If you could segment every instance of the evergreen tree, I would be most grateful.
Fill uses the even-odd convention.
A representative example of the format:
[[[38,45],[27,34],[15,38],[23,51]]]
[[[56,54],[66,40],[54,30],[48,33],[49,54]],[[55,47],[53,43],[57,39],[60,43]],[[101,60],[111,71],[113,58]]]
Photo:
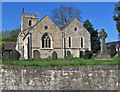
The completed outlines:
[[[118,35],[120,41],[120,0],[116,5],[115,3],[114,14],[113,18],[116,22],[116,26],[119,34]],[[120,57],[120,49],[118,52],[118,57]],[[118,59],[119,61],[119,65],[120,63],[120,59]],[[118,43],[119,47],[120,47],[120,45]]]
[[[114,14],[113,19],[117,22],[116,25],[118,31],[120,34],[120,1],[116,4],[115,5]]]
[[[100,49],[100,40],[98,36],[98,30],[95,30],[93,27],[93,26],[88,19],[84,22],[83,26],[88,30],[91,35],[91,49],[93,53],[97,53]]]

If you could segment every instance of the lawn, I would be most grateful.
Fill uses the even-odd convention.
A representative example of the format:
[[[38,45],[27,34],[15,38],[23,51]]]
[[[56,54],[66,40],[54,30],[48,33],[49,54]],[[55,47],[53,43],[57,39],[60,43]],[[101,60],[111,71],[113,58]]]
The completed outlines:
[[[95,65],[118,65],[118,59],[117,58],[113,58],[113,60],[95,60],[95,58],[92,58],[88,60],[83,59],[79,58],[75,58],[67,59],[69,58],[61,59],[54,60],[50,59],[46,58],[47,59],[42,59],[38,61],[32,60],[22,60],[24,61],[20,60],[14,61],[16,60],[12,61],[14,60],[6,61],[2,61],[1,59],[0,64],[5,65],[11,65],[26,66],[41,66],[39,67],[48,66],[80,66]]]

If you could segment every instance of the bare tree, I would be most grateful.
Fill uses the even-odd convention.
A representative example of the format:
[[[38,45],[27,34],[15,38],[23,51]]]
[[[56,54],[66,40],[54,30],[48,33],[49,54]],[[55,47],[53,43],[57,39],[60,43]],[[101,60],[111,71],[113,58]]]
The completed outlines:
[[[55,8],[52,12],[52,16],[51,17],[54,23],[59,27],[63,25],[74,18],[75,17],[79,19],[80,21],[82,17],[81,16],[81,10],[77,8],[75,8],[72,6],[61,6],[57,8]]]

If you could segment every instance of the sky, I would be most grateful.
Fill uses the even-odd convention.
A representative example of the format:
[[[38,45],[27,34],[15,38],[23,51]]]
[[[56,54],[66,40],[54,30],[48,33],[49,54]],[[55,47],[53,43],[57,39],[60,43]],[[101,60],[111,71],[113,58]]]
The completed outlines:
[[[118,33],[116,27],[116,23],[113,19],[113,14],[116,2],[2,2],[2,29],[3,31],[8,30],[12,30],[18,28],[20,28],[21,20],[21,16],[22,8],[24,8],[25,13],[32,14],[37,14],[37,8],[39,12],[39,20],[45,16],[45,15],[49,15],[47,16],[51,17],[53,9],[58,7],[62,5],[67,6],[72,6],[81,10],[82,14],[81,13],[82,19],[82,24],[85,20],[89,19],[89,20],[92,24],[95,29],[98,29],[98,33],[101,29],[105,29],[106,33],[107,31],[108,37],[106,38],[106,42],[118,41]]]

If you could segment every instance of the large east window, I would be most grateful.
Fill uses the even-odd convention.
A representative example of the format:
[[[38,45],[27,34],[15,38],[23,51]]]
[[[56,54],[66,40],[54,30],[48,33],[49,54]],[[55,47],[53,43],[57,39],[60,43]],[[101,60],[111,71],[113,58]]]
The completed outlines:
[[[51,48],[51,38],[49,34],[47,33],[45,33],[42,37],[42,48]]]

